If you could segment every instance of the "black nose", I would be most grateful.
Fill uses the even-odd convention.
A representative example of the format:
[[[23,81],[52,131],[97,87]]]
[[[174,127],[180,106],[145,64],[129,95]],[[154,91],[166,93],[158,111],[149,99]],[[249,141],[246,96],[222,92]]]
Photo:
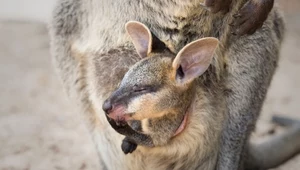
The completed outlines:
[[[110,100],[107,100],[103,103],[102,108],[108,115],[109,111],[111,111],[113,107]]]

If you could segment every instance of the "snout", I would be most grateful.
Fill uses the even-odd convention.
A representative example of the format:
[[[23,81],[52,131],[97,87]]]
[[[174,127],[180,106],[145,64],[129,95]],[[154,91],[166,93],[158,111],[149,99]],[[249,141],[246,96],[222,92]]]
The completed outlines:
[[[130,117],[127,113],[126,115],[126,106],[125,106],[121,104],[118,105],[114,104],[108,99],[103,103],[102,108],[108,117],[112,119],[118,124],[122,125],[126,124]]]
[[[107,101],[106,99],[102,106],[102,110],[103,109],[105,113],[109,113],[113,108],[111,101],[108,99]]]

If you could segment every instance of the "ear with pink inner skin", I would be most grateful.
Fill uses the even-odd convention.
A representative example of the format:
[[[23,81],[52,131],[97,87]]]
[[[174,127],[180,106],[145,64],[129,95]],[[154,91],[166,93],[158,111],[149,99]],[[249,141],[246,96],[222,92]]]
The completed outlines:
[[[179,52],[174,60],[172,64],[173,69],[176,71],[176,82],[181,85],[187,84],[191,82],[196,78],[203,74],[208,68],[212,61],[214,54],[219,42],[216,38],[209,37],[207,38],[203,38],[192,42],[188,44],[182,49]]]
[[[143,24],[139,22],[135,21],[130,21],[126,23],[125,28],[131,39],[134,45],[136,50],[140,57],[144,58],[145,57],[151,52],[152,48],[152,36],[150,30]]]

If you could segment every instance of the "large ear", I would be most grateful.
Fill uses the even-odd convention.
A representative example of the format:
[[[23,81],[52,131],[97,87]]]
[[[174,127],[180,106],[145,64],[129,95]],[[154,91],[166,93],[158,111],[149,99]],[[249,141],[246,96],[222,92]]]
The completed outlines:
[[[140,57],[144,58],[145,57],[151,52],[152,42],[152,36],[150,30],[143,24],[139,22],[135,21],[130,21],[126,23],[125,27],[127,32],[131,38],[134,45]]]
[[[209,38],[205,38],[194,41],[188,44],[182,49],[179,52],[174,60],[172,64],[173,70],[177,71],[176,72],[176,82],[180,84],[186,84],[191,82],[196,78],[203,74],[208,68],[212,61],[212,59],[214,55],[215,50],[217,47],[219,42],[217,38],[207,37]]]

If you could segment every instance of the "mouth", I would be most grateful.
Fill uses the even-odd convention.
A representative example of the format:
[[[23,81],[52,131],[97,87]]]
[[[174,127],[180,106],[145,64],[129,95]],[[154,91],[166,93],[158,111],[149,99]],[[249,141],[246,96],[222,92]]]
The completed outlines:
[[[117,125],[118,126],[124,126],[130,118],[131,117],[127,114],[125,114],[126,108],[122,106],[117,106],[114,110],[107,115],[110,119],[113,119]]]
[[[125,126],[128,126],[133,130],[137,132],[142,132],[142,130],[138,130],[142,127],[141,126],[139,123],[137,127],[133,126],[135,124],[133,124],[129,122],[134,121],[131,116],[132,115],[124,112],[126,112],[126,108],[124,106],[120,106],[120,105],[116,107],[115,108],[115,109],[107,115],[108,117],[114,121],[116,126],[119,128],[121,128]],[[171,136],[173,137],[177,136],[183,132],[187,125],[187,121],[189,116],[190,109],[187,109],[182,120],[180,124],[173,135]]]

